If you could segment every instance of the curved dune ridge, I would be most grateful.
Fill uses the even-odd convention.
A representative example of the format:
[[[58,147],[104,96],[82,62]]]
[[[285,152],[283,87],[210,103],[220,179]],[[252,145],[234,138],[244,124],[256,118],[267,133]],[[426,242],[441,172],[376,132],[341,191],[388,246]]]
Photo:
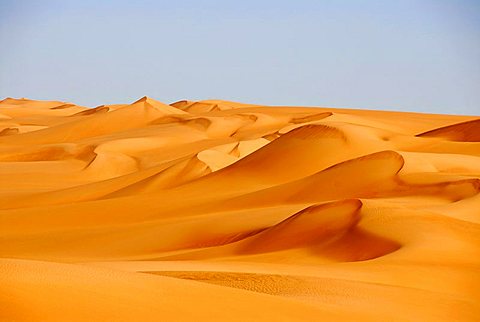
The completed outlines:
[[[480,128],[479,117],[323,108],[264,106],[218,100],[184,101],[166,104],[145,96],[130,104],[102,105],[92,109],[67,102],[6,98],[0,104],[0,320],[11,321],[133,321],[213,321],[480,321]]]
[[[424,137],[434,137],[445,138],[453,141],[466,142],[480,142],[480,118],[475,120],[467,121],[435,129],[420,134],[417,136]]]

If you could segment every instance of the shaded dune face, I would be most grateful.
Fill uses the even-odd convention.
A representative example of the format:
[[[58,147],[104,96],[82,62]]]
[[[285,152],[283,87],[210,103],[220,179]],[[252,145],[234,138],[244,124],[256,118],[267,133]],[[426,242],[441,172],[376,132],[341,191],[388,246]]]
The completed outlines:
[[[348,199],[340,201],[311,206],[304,209],[282,221],[269,227],[237,236],[228,240],[228,244],[220,243],[211,246],[222,246],[169,257],[169,260],[189,259],[194,258],[203,259],[207,258],[237,256],[255,256],[256,260],[262,260],[262,256],[278,256],[277,251],[283,256],[290,251],[294,253],[298,250],[310,250],[312,258],[317,256],[317,260],[345,262],[352,261],[358,261],[376,258],[398,250],[401,246],[397,242],[377,236],[358,227],[358,223],[361,219],[360,211],[362,204],[359,199]]]
[[[346,200],[337,203],[324,205],[311,206],[258,234],[240,247],[240,252],[245,252],[247,253],[260,251],[267,252],[291,248],[316,246],[318,244],[326,243],[331,240],[340,237],[356,225],[360,218],[358,212],[362,204],[359,200]]]
[[[425,132],[417,135],[417,136],[422,137],[435,137],[447,139],[452,141],[467,142],[480,142],[480,119],[477,119],[442,127]]]
[[[64,102],[6,98],[0,104],[0,320],[30,321],[161,320],[199,321],[205,320],[272,321],[476,321],[480,320],[480,158],[479,121],[476,117],[322,108],[262,106],[217,100],[181,101],[167,105],[146,96],[132,103],[87,108]]]

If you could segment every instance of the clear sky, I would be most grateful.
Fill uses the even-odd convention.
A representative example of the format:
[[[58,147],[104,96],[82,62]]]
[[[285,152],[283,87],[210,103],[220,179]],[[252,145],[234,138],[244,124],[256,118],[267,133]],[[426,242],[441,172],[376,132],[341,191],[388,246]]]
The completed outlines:
[[[135,1],[63,0],[0,0],[0,96],[63,100],[88,106],[130,102],[145,95],[168,103],[182,99],[196,100],[213,98],[270,105],[300,105],[346,107],[480,115],[480,1],[454,0],[382,0],[378,1],[278,0]]]

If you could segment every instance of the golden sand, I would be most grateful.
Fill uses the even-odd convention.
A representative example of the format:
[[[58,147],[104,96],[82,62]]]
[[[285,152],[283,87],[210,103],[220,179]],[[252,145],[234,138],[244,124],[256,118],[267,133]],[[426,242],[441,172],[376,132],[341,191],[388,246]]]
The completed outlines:
[[[91,109],[62,102],[7,98],[0,102],[0,320],[31,321],[322,321],[480,321],[480,121],[479,117],[344,109],[260,106],[221,101],[182,101],[167,105],[145,96],[132,104],[106,105]]]

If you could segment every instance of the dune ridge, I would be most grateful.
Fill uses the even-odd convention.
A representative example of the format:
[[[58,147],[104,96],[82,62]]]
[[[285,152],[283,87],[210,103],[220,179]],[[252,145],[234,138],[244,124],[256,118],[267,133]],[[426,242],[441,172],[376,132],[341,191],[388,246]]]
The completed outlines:
[[[472,120],[442,127],[425,132],[418,135],[418,136],[423,137],[434,137],[445,138],[453,141],[468,142],[480,142],[480,119],[475,119],[477,120]]]
[[[265,106],[219,100],[183,101],[166,104],[146,96],[130,104],[101,105],[91,109],[68,102],[5,98],[0,103],[0,321],[130,321],[134,320],[231,321],[476,321],[480,320],[480,124],[477,116],[440,115],[347,109]]]

